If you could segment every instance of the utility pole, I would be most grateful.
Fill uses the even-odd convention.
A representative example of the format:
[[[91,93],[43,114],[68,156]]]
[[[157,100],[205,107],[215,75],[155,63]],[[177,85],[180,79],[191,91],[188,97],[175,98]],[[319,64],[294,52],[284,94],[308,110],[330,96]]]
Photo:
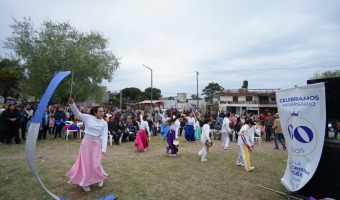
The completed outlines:
[[[153,94],[152,96],[153,91],[152,93],[153,83],[153,72],[151,68],[145,65],[142,65],[147,68],[151,71],[151,113],[153,110],[153,104],[152,99],[153,101]]]
[[[122,90],[120,90],[120,110],[122,110]]]
[[[197,83],[197,97],[196,95],[197,103],[197,107],[196,105],[197,112],[199,107],[199,102],[198,89],[198,77],[199,73],[200,72],[196,71]]]

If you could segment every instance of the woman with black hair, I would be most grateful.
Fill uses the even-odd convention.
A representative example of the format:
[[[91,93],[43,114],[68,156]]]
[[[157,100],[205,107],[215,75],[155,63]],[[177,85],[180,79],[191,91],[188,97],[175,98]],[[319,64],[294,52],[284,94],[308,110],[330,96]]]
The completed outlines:
[[[178,131],[180,127],[180,121],[182,117],[183,116],[179,113],[177,113],[173,118],[168,120],[167,123],[170,127],[169,126],[169,131],[167,135],[167,141],[168,145],[166,148],[166,152],[169,153],[169,156],[177,156],[177,154],[178,150],[177,145],[174,144],[174,141],[178,142]]]
[[[63,138],[61,136],[61,132],[64,124],[67,119],[65,112],[64,112],[62,107],[60,106],[58,106],[56,112],[54,113],[55,125],[56,129],[54,138],[52,139],[55,140],[59,135],[59,138]]]
[[[71,109],[75,116],[77,116],[84,123],[85,127],[84,133],[85,133],[84,137],[80,146],[78,157],[76,161],[71,169],[66,176],[70,178],[69,183],[74,184],[78,184],[87,192],[91,190],[90,185],[97,183],[99,187],[102,187],[104,179],[106,179],[108,175],[104,170],[101,162],[102,158],[102,154],[106,153],[108,134],[108,127],[107,122],[103,119],[104,113],[103,108],[99,106],[93,107],[90,112],[90,114],[84,114],[80,113],[71,97],[68,101]]]
[[[147,147],[148,149],[148,145],[149,141],[148,136],[151,137],[150,132],[149,126],[147,121],[148,115],[146,115],[140,114],[140,123],[139,130],[137,136],[135,140],[135,145],[139,151],[144,152]],[[148,135],[147,134],[148,132]]]

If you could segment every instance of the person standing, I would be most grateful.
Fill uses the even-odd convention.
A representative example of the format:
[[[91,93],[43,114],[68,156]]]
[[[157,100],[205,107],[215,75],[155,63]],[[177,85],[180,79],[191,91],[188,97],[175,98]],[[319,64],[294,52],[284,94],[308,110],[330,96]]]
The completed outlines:
[[[221,127],[222,137],[222,142],[223,140],[221,148],[225,150],[229,149],[228,148],[229,142],[230,141],[229,134],[231,134],[230,123],[232,123],[229,118],[230,118],[230,113],[229,114],[228,112],[223,120],[222,129]]]
[[[61,106],[58,106],[56,112],[54,113],[55,125],[56,129],[55,131],[55,135],[53,140],[55,140],[57,137],[58,134],[59,138],[63,138],[61,136],[61,131],[63,127],[65,121],[67,121],[67,119],[66,115]]]
[[[238,143],[239,147],[238,156],[236,163],[239,166],[244,165],[246,171],[252,171],[256,167],[252,167],[251,164],[249,155],[249,151],[253,151],[254,137],[254,129],[252,128],[255,124],[252,118],[248,118],[248,119],[245,123],[240,130],[238,134]]]
[[[337,139],[337,137],[340,131],[340,119],[337,119],[334,124],[334,139]]]
[[[7,106],[9,105],[5,104],[0,108],[0,144],[5,143],[6,141],[6,135],[5,135],[7,131],[7,126],[1,124],[3,123],[1,117],[1,115],[3,112],[4,111],[9,107]]]
[[[28,132],[27,125],[28,121],[32,118],[34,114],[34,110],[32,109],[31,105],[28,104],[23,110],[23,114],[25,119],[22,125],[21,126],[22,132],[26,133],[24,134],[26,135],[27,130]]]
[[[46,108],[44,113],[43,114],[42,122],[41,123],[39,132],[38,136],[38,140],[45,139],[46,139],[47,132],[49,128],[49,119],[48,108]]]
[[[181,113],[177,112],[176,115],[173,116],[173,118],[168,120],[167,122],[170,127],[167,135],[167,140],[168,146],[166,147],[166,151],[169,155],[170,156],[177,156],[178,150],[177,146],[174,143],[174,141],[178,141],[178,133],[180,126],[180,120],[182,117]]]
[[[19,111],[16,108],[14,102],[10,102],[8,105],[8,108],[2,112],[0,117],[1,125],[0,130],[4,136],[5,139],[7,144],[11,144],[12,143],[12,139],[13,137],[15,138],[15,142],[16,144],[20,144],[21,141],[19,135],[19,129],[20,125],[19,121],[20,115]]]
[[[49,127],[48,131],[50,135],[53,135],[55,133],[53,131],[55,122],[54,117],[53,113],[52,115],[51,113],[49,116]]]
[[[187,125],[185,127],[185,138],[188,142],[192,142],[195,141],[195,133],[194,129],[195,121],[195,117],[193,117],[193,113],[192,112],[188,115],[190,116],[185,117],[187,121]]]
[[[21,135],[22,140],[26,140],[26,126],[27,120],[25,116],[25,111],[23,110],[21,105],[17,105],[16,107],[19,113],[19,126],[21,130],[21,133],[22,137]]]
[[[275,115],[276,119],[274,121],[274,126],[272,128],[274,129],[275,133],[274,132],[275,136],[274,134],[275,149],[279,149],[278,144],[278,139],[279,141],[282,145],[284,150],[286,149],[286,146],[283,141],[283,135],[282,128],[279,117],[279,113],[276,113]]]
[[[208,152],[207,153],[207,148],[206,144],[207,142],[211,142],[210,135],[209,137],[210,131],[210,124],[212,123],[210,118],[205,118],[203,122],[204,124],[202,128],[202,133],[201,138],[200,140],[202,145],[202,149],[198,152],[199,157],[200,155],[201,161],[202,162],[208,161],[206,157]]]
[[[272,126],[274,125],[273,119],[271,115],[271,113],[267,113],[269,114],[267,115],[264,123],[265,127],[266,137],[265,141],[268,142],[266,141],[271,141]]]
[[[162,124],[161,125],[161,132],[162,138],[163,140],[167,138],[167,134],[169,130],[169,125],[167,124],[167,120],[171,119],[166,115],[168,114],[163,113],[165,114],[159,114],[161,117]]]
[[[201,124],[200,126],[201,122],[200,119],[196,117],[195,126],[195,137],[196,139],[200,139],[201,137]]]
[[[90,185],[94,184],[98,184],[99,187],[102,187],[104,182],[108,175],[104,170],[102,164],[102,154],[106,153],[107,146],[108,132],[108,127],[107,123],[103,118],[104,112],[102,107],[98,106],[91,108],[90,114],[84,114],[80,113],[71,97],[68,101],[71,109],[75,116],[76,116],[85,124],[84,137],[81,143],[79,153],[77,158],[74,164],[71,169],[66,176],[70,179],[67,183],[74,184],[78,184],[87,192],[91,190]]]
[[[149,141],[148,136],[150,137],[151,135],[148,123],[147,121],[148,115],[146,115],[140,114],[140,121],[139,130],[137,136],[135,140],[135,145],[139,151],[144,152],[148,147],[148,145]]]

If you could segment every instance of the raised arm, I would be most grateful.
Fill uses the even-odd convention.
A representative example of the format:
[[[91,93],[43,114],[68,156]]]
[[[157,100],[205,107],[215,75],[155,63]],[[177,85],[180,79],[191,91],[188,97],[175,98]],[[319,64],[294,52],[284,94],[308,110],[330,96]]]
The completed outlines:
[[[71,109],[75,116],[79,118],[80,120],[84,122],[85,120],[84,114],[80,113],[75,104],[72,98],[69,98],[68,102]]]

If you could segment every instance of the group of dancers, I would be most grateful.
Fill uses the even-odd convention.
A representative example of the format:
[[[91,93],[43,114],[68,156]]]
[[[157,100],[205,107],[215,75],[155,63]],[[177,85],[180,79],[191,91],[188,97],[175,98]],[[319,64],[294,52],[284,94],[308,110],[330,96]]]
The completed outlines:
[[[178,138],[181,121],[185,119],[187,123],[185,127],[185,138],[187,142],[192,142],[199,138],[202,145],[202,149],[198,153],[202,162],[207,161],[207,147],[211,142],[210,134],[211,136],[210,126],[212,122],[210,118],[203,119],[202,131],[199,121],[193,112],[190,112],[187,117],[177,112],[173,117],[168,117],[166,114],[162,114],[162,124],[161,129],[162,139],[167,139],[167,143],[166,152],[171,156],[177,156],[178,152],[178,145],[179,143]],[[246,171],[252,171],[255,167],[251,166],[249,155],[249,151],[253,151],[254,141],[254,132],[255,130],[253,126],[255,124],[252,118],[248,118],[238,133],[238,143],[239,147],[236,165],[240,166],[244,166]],[[146,135],[149,128],[146,122],[147,115],[141,116],[141,124],[145,124],[139,132],[135,141],[135,145],[139,151],[144,151],[148,146],[148,138]],[[230,140],[229,135],[232,131],[230,127],[231,120],[230,119],[230,113],[227,113],[223,120],[221,129],[222,137],[222,144],[221,149],[228,150]]]
[[[98,187],[102,187],[108,175],[104,170],[102,166],[102,155],[105,155],[107,147],[108,131],[108,123],[103,119],[104,112],[102,107],[98,106],[92,108],[90,114],[82,114],[77,108],[72,98],[68,100],[72,112],[85,124],[84,137],[81,143],[78,156],[70,171],[65,175],[70,178],[68,183],[80,185],[86,192],[91,191],[90,186],[97,184]],[[184,116],[180,113],[175,113],[172,117],[168,117],[165,113],[162,118],[162,138],[167,140],[166,152],[171,156],[177,156],[179,142],[178,138],[181,121],[185,118],[187,122],[185,129],[185,137],[188,142],[194,141],[199,138],[202,145],[202,149],[198,153],[202,162],[207,162],[208,144],[211,144],[210,131],[210,125],[212,122],[210,118],[204,119],[201,133],[195,136],[195,132],[200,125],[197,126],[194,113],[190,113],[188,116]],[[239,132],[238,141],[239,149],[238,158],[236,164],[240,166],[245,166],[245,171],[250,171],[254,169],[250,164],[249,151],[253,151],[254,137],[254,129],[251,129],[255,122],[249,118]],[[135,141],[135,145],[139,151],[144,152],[148,147],[151,134],[147,119],[149,117],[142,112],[139,114],[140,120],[139,130]],[[224,135],[222,145],[222,149],[228,149],[230,128],[229,127],[229,114],[223,119],[222,134]]]

